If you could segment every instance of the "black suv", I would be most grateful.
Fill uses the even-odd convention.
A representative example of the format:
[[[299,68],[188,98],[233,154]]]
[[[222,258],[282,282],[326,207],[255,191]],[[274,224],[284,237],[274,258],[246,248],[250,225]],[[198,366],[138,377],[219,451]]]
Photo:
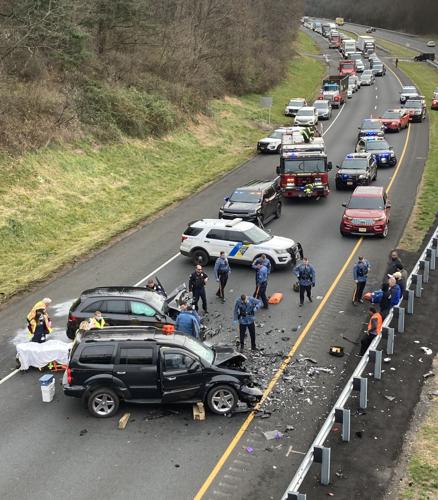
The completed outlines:
[[[361,126],[359,127],[358,140],[364,137],[384,137],[384,127],[380,120],[376,119],[369,118],[363,120]]]
[[[272,180],[254,180],[243,186],[238,188],[228,197],[224,198],[225,202],[219,211],[219,218],[230,219],[240,218],[246,221],[252,222],[262,226],[270,219],[280,217],[282,205],[281,198],[281,191],[279,183],[279,177]]]
[[[86,290],[73,303],[69,311],[66,334],[70,339],[74,339],[77,330],[81,322],[88,319],[94,315],[95,311],[100,311],[107,325],[144,325],[161,326],[165,324],[174,324],[181,302],[187,300],[188,294],[184,283],[174,290],[168,297],[143,287],[126,287],[122,286],[102,287]]]
[[[367,153],[352,153],[347,155],[341,166],[337,166],[336,181],[336,189],[353,188],[359,185],[369,185],[373,181],[377,179],[377,163],[374,155]]]
[[[130,403],[155,404],[188,403],[205,402],[213,413],[224,415],[232,411],[240,399],[251,406],[261,399],[262,391],[253,385],[252,375],[241,368],[246,357],[234,350],[231,346],[219,345],[210,347],[189,336],[179,333],[165,334],[156,327],[107,327],[100,330],[79,331],[72,349],[68,366],[63,379],[63,387],[65,395],[81,398],[93,416],[103,418],[113,416],[117,411],[121,400]]]

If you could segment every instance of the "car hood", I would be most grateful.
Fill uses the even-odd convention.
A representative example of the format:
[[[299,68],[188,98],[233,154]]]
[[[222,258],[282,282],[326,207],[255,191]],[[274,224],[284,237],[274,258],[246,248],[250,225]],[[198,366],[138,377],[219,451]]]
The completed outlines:
[[[268,245],[270,249],[271,248],[274,249],[285,250],[291,247],[295,244],[294,240],[288,238],[277,236],[273,236],[269,241],[265,243],[261,243],[259,246],[261,249],[264,245]]]
[[[345,214],[347,217],[363,219],[376,218],[378,218],[385,214],[384,210],[359,209],[346,209]]]
[[[176,310],[180,310],[181,303],[187,300],[188,296],[187,288],[185,282],[173,290],[167,297],[165,301],[170,308]]]
[[[400,118],[381,118],[380,121],[385,124],[388,123],[400,123]]]
[[[228,201],[223,205],[222,209],[228,211],[250,212],[254,212],[257,210],[258,206],[257,204],[249,203],[243,203]]]
[[[319,108],[318,110],[317,108],[317,112],[318,116],[323,115],[329,114],[329,109],[323,109]]]
[[[221,344],[211,346],[215,353],[215,357],[213,363],[216,366],[222,366],[226,367],[230,365],[240,365],[246,361],[247,357],[241,353],[237,352],[233,347],[233,346]]]
[[[264,138],[263,138],[258,141],[259,143],[274,144],[281,144],[281,139],[269,138],[271,137],[266,137]]]

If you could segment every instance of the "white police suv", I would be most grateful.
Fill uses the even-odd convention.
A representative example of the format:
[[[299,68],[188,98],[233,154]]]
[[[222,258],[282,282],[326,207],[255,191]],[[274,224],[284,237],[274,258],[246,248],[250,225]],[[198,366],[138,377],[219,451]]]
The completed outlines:
[[[249,264],[262,254],[266,255],[273,267],[284,267],[295,264],[298,260],[302,259],[303,253],[301,244],[291,239],[272,235],[252,223],[244,221],[239,217],[232,220],[216,219],[202,219],[190,223],[182,235],[180,249],[181,254],[191,258],[195,264],[206,265],[211,259],[219,256],[221,251],[225,252],[230,262]]]

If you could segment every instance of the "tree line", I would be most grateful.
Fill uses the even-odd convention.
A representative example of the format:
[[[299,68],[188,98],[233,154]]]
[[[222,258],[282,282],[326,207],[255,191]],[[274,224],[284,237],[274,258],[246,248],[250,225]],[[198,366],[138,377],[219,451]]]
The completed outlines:
[[[437,32],[438,24],[438,0],[397,1],[393,0],[367,0],[363,2],[347,0],[305,0],[305,13],[310,16],[335,18],[342,17],[346,20],[362,24],[405,31],[409,33],[424,34],[432,34]]]
[[[28,147],[38,147],[58,139],[80,137],[89,133],[103,140],[114,140],[125,134],[139,138],[166,132],[191,113],[203,111],[210,99],[228,94],[239,94],[264,91],[279,81],[284,75],[292,54],[292,43],[297,32],[299,19],[303,12],[303,0],[0,0],[0,148],[16,150]]]

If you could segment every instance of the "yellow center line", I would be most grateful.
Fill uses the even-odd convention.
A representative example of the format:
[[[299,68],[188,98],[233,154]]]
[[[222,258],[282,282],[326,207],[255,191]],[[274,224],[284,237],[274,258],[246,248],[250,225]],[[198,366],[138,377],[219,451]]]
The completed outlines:
[[[308,333],[329,299],[343,275],[347,267],[350,263],[363,241],[363,237],[360,237],[354,246],[353,249],[332,283],[330,287],[310,319],[285,358],[264,392],[261,400],[247,417],[220,458],[211,472],[194,497],[194,500],[201,500],[205,494],[246,431],[253,420],[257,411],[272,391],[288,364]],[[387,187],[387,191],[389,192],[404,160],[410,136],[410,127],[409,125],[403,150],[396,169]],[[400,81],[393,71],[392,73]]]

